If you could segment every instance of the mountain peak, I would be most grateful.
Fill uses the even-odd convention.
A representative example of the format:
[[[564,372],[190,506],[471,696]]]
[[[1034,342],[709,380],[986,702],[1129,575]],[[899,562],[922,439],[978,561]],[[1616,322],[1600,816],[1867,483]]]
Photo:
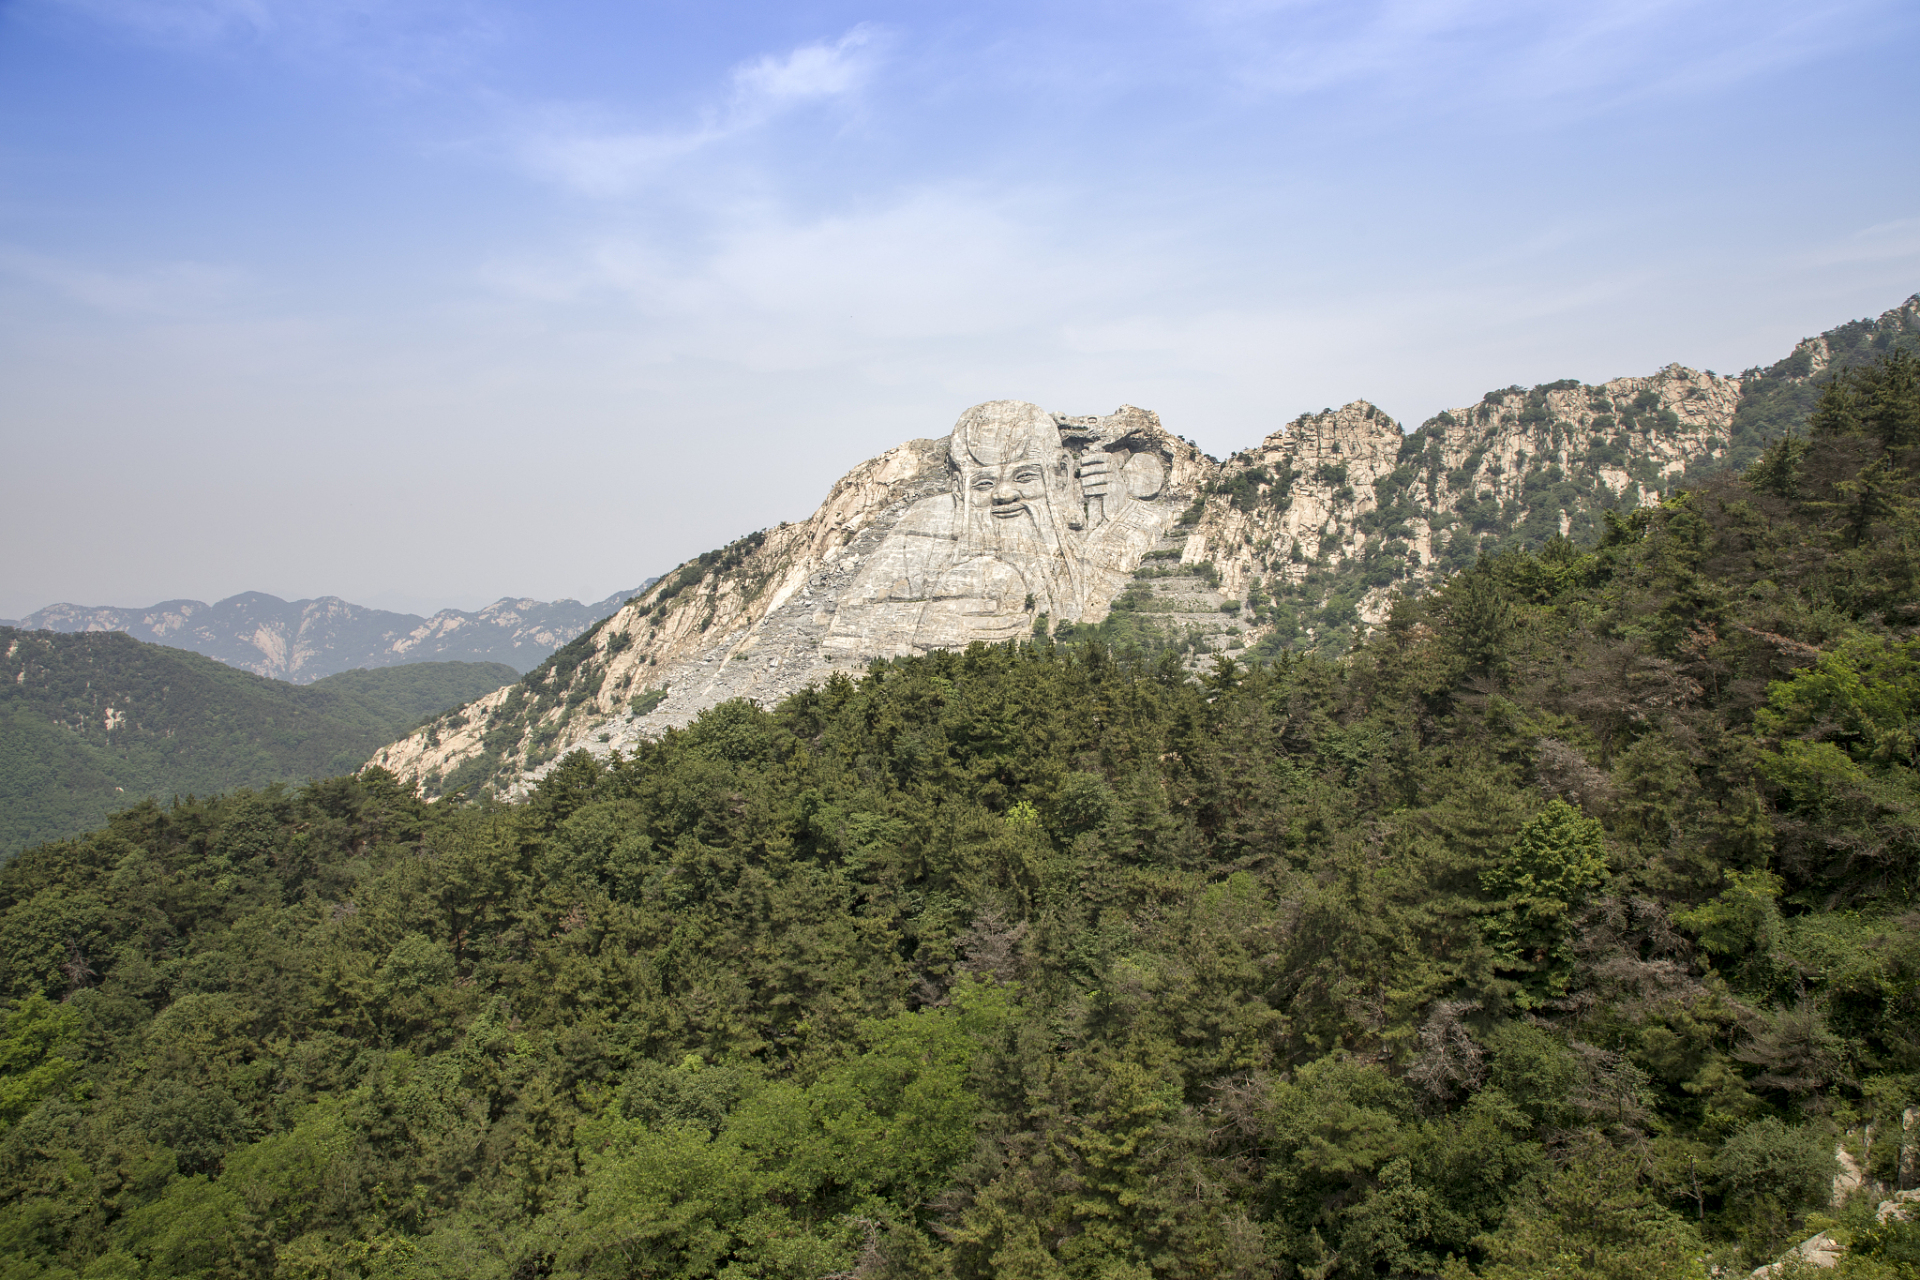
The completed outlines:
[[[1764,373],[1732,378],[1675,364],[1593,385],[1572,378],[1490,391],[1474,404],[1438,413],[1411,432],[1366,399],[1303,414],[1221,464],[1165,429],[1154,412],[1127,404],[1106,415],[1074,416],[1013,399],[969,407],[946,437],[913,439],[853,468],[808,520],[760,531],[686,562],[522,680],[382,751],[374,760],[434,793],[490,785],[516,791],[573,747],[605,755],[741,696],[767,703],[878,659],[1045,634],[1172,650],[1194,670],[1222,655],[1259,661],[1295,647],[1338,653],[1386,617],[1394,598],[1502,550],[1596,535],[1606,514],[1660,501],[1707,470],[1748,464],[1769,439],[1803,426],[1812,388],[1804,352]],[[1856,363],[1893,343],[1920,343],[1920,307],[1910,306],[1821,335],[1823,367]]]

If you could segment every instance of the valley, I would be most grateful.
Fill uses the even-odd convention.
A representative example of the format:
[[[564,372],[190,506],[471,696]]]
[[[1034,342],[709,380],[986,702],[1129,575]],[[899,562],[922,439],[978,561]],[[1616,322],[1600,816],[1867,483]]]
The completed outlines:
[[[41,841],[76,835],[101,824],[114,811],[149,798],[158,802],[279,783],[294,784],[351,771],[373,746],[440,712],[514,681],[515,670],[499,663],[434,662],[343,672],[301,686],[270,680],[187,651],[139,642],[120,632],[59,633],[0,627],[0,859]]]

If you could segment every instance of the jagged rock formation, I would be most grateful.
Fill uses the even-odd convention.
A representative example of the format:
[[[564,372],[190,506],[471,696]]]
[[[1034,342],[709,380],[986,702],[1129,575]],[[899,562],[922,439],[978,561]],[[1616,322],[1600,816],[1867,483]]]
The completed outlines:
[[[373,760],[436,794],[485,786],[517,791],[570,748],[605,754],[738,696],[769,704],[800,688],[888,656],[1047,632],[1177,649],[1193,667],[1217,654],[1264,657],[1292,647],[1337,652],[1387,616],[1393,597],[1505,549],[1594,534],[1607,516],[1657,501],[1708,469],[1750,463],[1766,440],[1803,425],[1819,371],[1920,341],[1920,294],[1896,310],[1802,343],[1785,361],[1734,378],[1678,367],[1590,386],[1572,380],[1492,391],[1474,405],[1440,413],[1411,433],[1365,400],[1299,418],[1221,464],[1163,430],[1154,414],[1127,406],[1104,418],[1070,418],[1007,400],[974,407],[944,440],[914,440],[853,469],[809,520],[757,533],[685,564],[524,678],[376,754]]]
[[[1740,380],[1674,367],[1593,387],[1570,381],[1490,392],[1479,404],[1441,413],[1410,433],[1366,401],[1299,419],[1224,465],[1185,548],[1185,562],[1212,564],[1227,599],[1247,601],[1248,643],[1276,634],[1284,644],[1319,643],[1383,621],[1393,594],[1510,545],[1538,545],[1554,535],[1591,536],[1605,510],[1626,510],[1661,499],[1689,469],[1725,458],[1740,396]]]
[[[367,608],[333,597],[288,602],[264,593],[246,592],[210,605],[196,600],[171,600],[143,609],[55,604],[19,621],[0,620],[0,625],[65,633],[119,631],[143,641],[189,650],[256,674],[303,684],[347,670],[429,661],[500,662],[524,673],[637,593],[636,588],[594,603],[503,598],[476,612],[444,610],[428,618]]]
[[[862,659],[1022,638],[1044,619],[1073,623],[1098,620],[1173,519],[1174,509],[1165,500],[1176,447],[1151,414],[1127,407],[1106,419],[1058,419],[1025,402],[999,401],[969,409],[947,441],[947,487],[916,502],[896,520],[837,602],[821,646],[828,655]]]

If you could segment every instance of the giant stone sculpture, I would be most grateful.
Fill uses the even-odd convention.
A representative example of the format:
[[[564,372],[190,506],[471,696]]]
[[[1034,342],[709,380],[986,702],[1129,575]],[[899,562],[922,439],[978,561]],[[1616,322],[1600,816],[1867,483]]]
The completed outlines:
[[[952,431],[947,450],[948,491],[918,501],[900,518],[842,597],[822,648],[850,655],[895,656],[983,641],[1001,641],[1029,634],[1040,614],[1055,622],[1096,621],[1172,518],[1162,501],[1171,458],[1151,415],[1133,409],[1104,419],[1059,419],[1027,401],[993,401],[966,410]]]

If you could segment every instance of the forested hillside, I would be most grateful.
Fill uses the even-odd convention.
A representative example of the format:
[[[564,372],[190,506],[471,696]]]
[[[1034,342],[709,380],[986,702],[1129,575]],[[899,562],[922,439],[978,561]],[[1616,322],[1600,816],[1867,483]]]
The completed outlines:
[[[514,680],[514,669],[497,663],[426,663],[338,674],[302,687],[263,678],[187,651],[145,644],[117,632],[61,634],[0,627],[0,858],[29,844],[97,827],[114,810],[145,796],[203,795],[276,781],[302,781],[351,771],[372,748],[432,715]]]
[[[1910,1178],[1920,1153],[1901,1113],[1920,1102],[1920,781],[1920,362],[1898,354],[1830,385],[1805,439],[1779,442],[1750,470],[1606,522],[1599,538],[1482,558],[1339,660],[1304,653],[1191,678],[1174,655],[1047,641],[894,660],[763,709],[737,701],[605,765],[573,754],[522,805],[422,803],[383,772],[128,811],[96,834],[31,849],[0,870],[0,975],[10,999],[0,1057],[0,1248],[14,1277],[934,1277],[1048,1280],[1165,1277],[1694,1277],[1741,1273],[1819,1225],[1851,1243],[1840,1277],[1915,1276],[1917,1229],[1872,1221],[1872,1187],[1833,1207],[1836,1145],[1885,1186]]]

